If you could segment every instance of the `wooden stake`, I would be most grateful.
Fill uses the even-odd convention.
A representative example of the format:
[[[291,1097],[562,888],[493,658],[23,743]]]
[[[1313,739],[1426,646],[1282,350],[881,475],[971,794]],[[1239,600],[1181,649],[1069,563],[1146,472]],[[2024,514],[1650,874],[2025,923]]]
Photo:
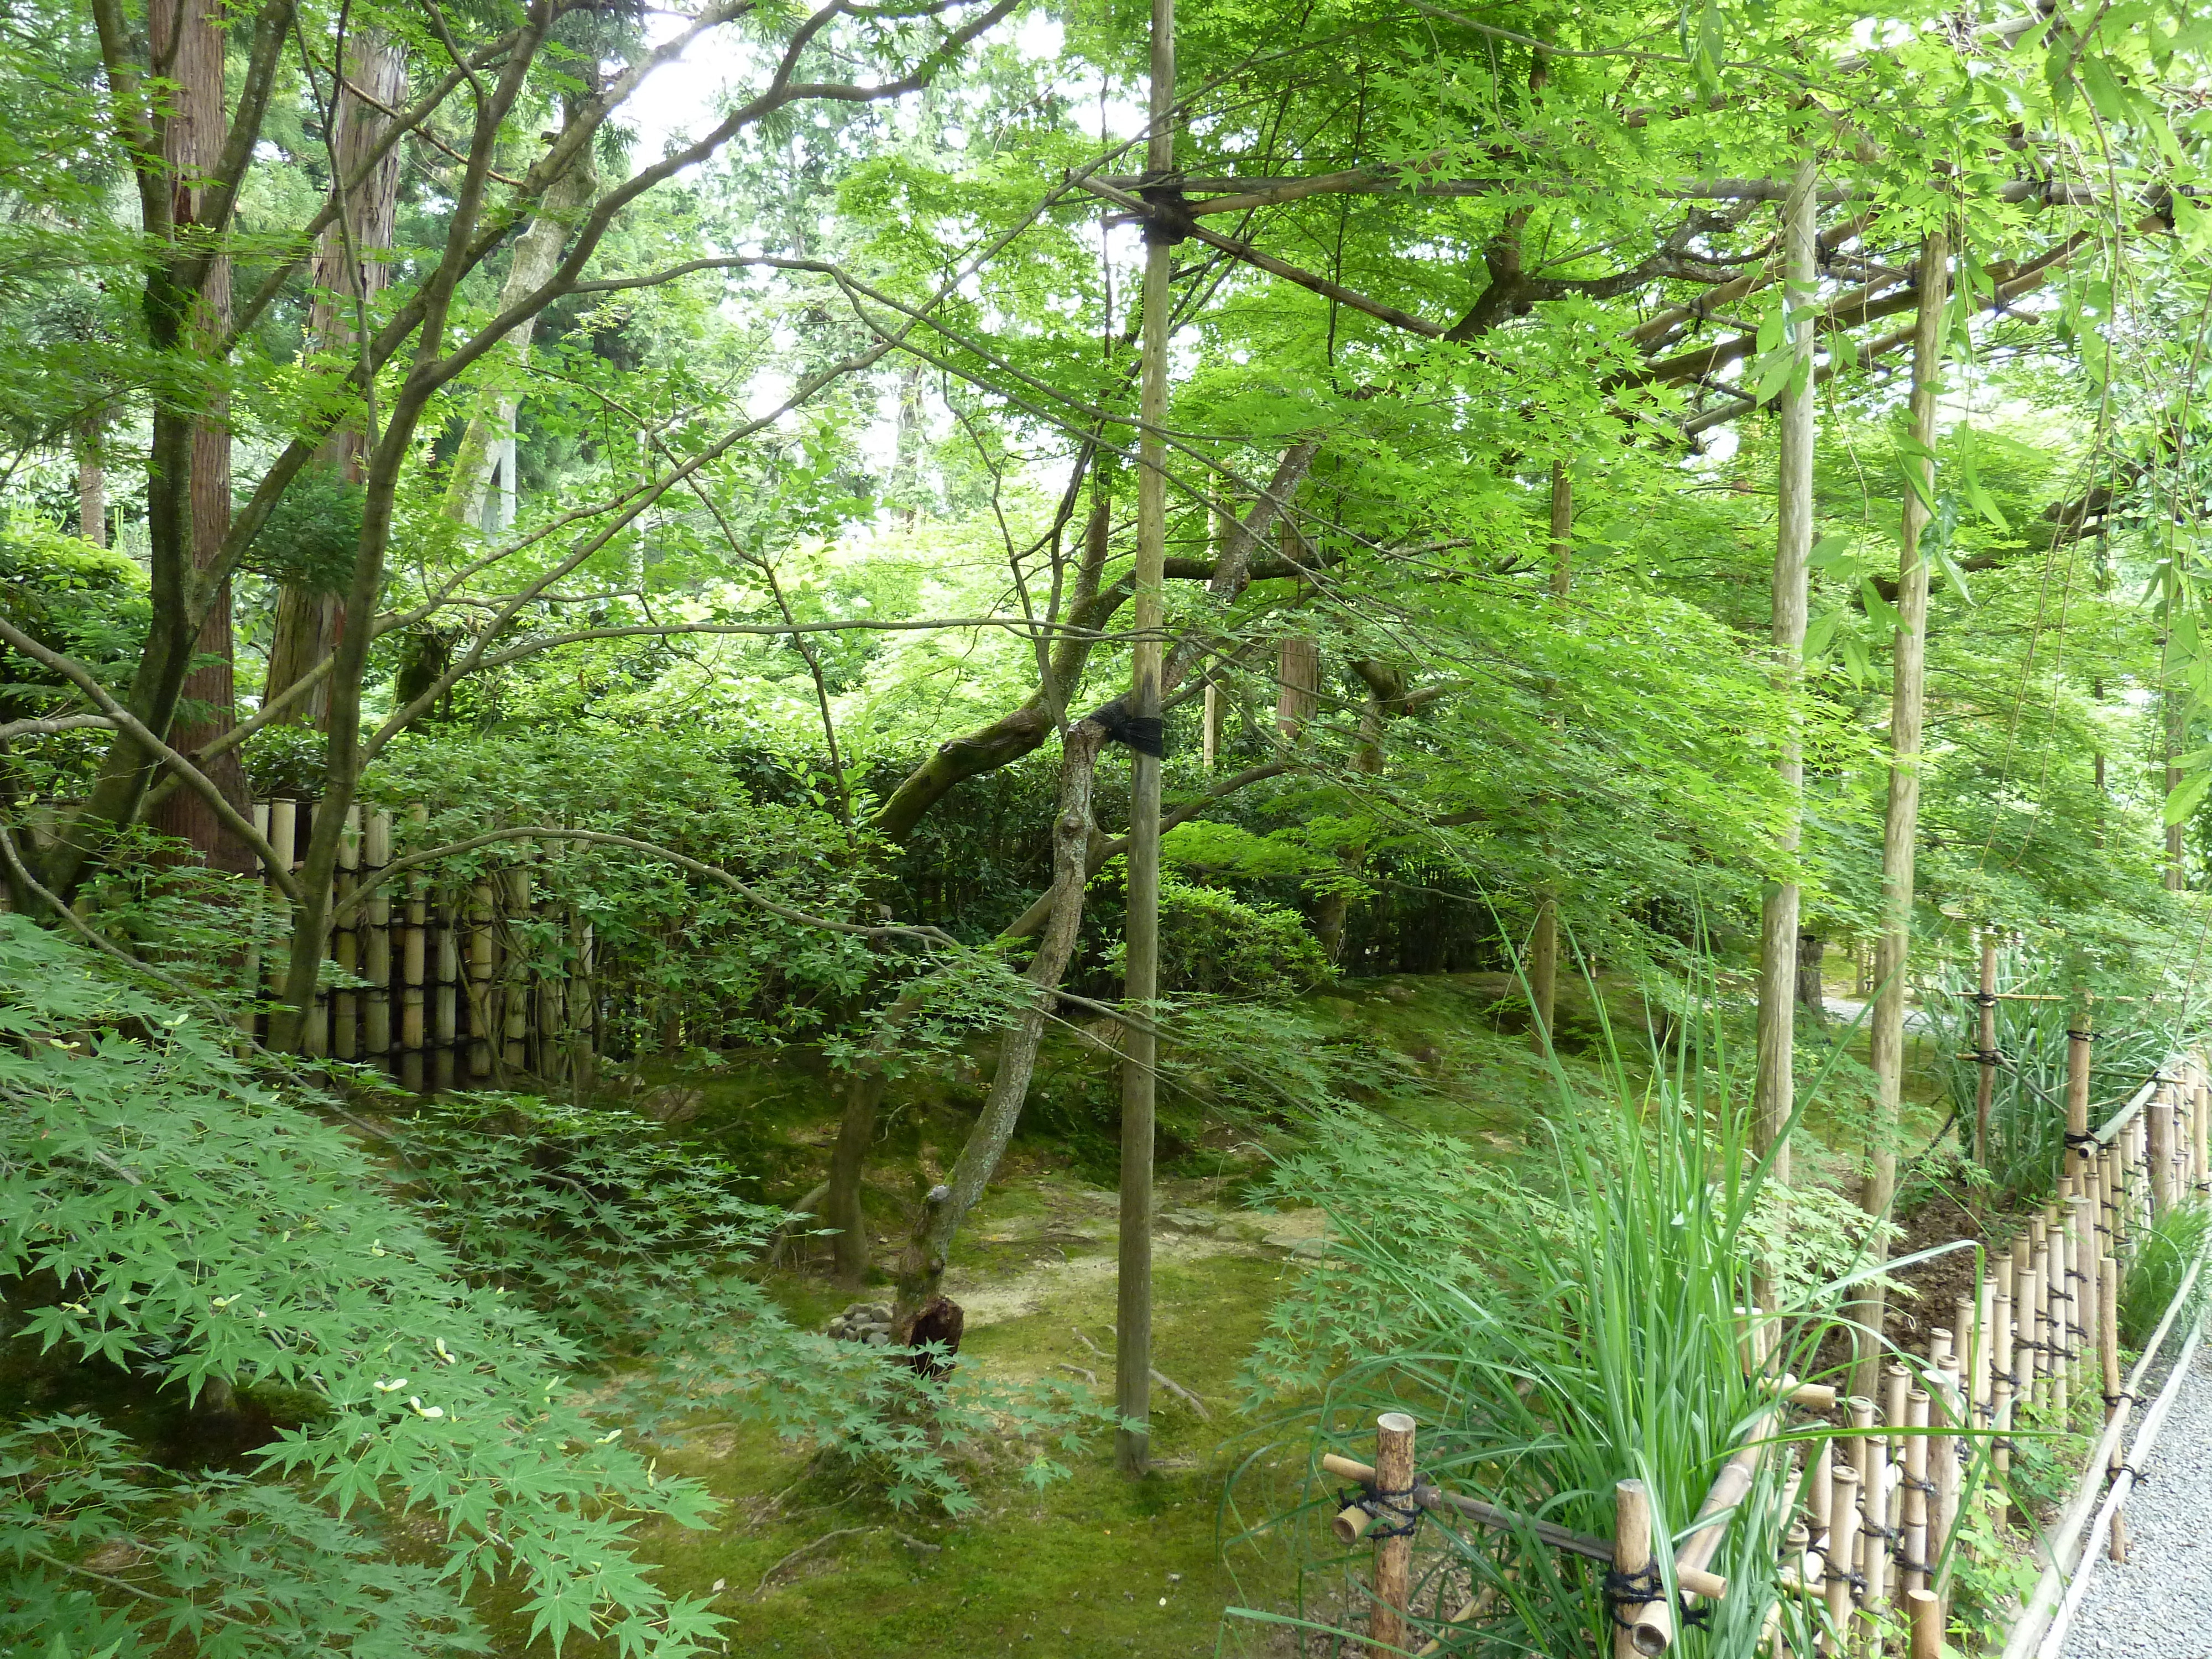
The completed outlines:
[[[471,887],[468,965],[470,1031],[468,1076],[477,1082],[489,1079],[493,1073],[492,1007],[495,952],[493,889],[489,880],[480,879]]]
[[[452,1090],[457,1080],[456,1053],[459,1032],[458,1009],[461,963],[456,905],[447,897],[437,905],[434,946],[434,995],[431,1075],[439,1091]]]
[[[2108,1428],[2123,1407],[2123,1383],[2118,1328],[2118,1310],[2121,1281],[2117,1262],[2107,1256],[2100,1276],[2102,1288],[2098,1311],[2104,1420]],[[2118,1480],[2124,1452],[2116,1440],[2108,1461],[2108,1479]],[[2125,1560],[2125,1545],[2117,1525],[2119,1516],[2116,1511],[2112,1559],[2118,1563]]]
[[[2147,1109],[2148,1124],[2148,1192],[2154,1217],[2165,1214],[2172,1206],[2172,1113],[2167,1085],[2158,1085]]]
[[[1786,864],[1794,863],[1801,845],[1803,765],[1795,699],[1802,676],[1810,547],[1813,542],[1815,388],[1813,383],[1814,321],[1810,309],[1817,283],[1817,161],[1809,158],[1798,167],[1783,210],[1785,305],[1790,348],[1798,365],[1792,384],[1778,398],[1780,448],[1778,483],[1778,532],[1770,601],[1773,683],[1789,702],[1775,764],[1786,804],[1777,836],[1776,855]],[[1754,1151],[1765,1157],[1782,1136],[1794,1104],[1794,1036],[1801,890],[1793,876],[1766,884],[1763,896],[1754,1093]],[[1772,1176],[1785,1185],[1790,1178],[1786,1145],[1774,1158]]]
[[[2014,1398],[2018,1389],[2020,1350],[2015,1340],[2017,1328],[2014,1298],[2014,1267],[2011,1255],[1998,1259],[1994,1268],[1993,1316],[1990,1327],[1992,1358],[1991,1409],[1991,1452],[1993,1466],[2002,1481],[2010,1470],[2010,1433]]]
[[[528,971],[520,954],[510,949],[507,957],[502,1013],[505,1066],[511,1075],[526,1070],[529,1062],[527,1045],[530,993]],[[527,868],[517,866],[505,871],[506,910],[510,918],[527,918],[532,906],[531,876]]]
[[[1925,1562],[1932,1585],[1941,1595],[1946,1577],[1942,1564],[1954,1534],[1962,1493],[1965,1440],[1954,1433],[1936,1435],[1930,1443],[1929,1478],[1936,1488]],[[1939,1426],[1960,1427],[1970,1423],[1970,1410],[1958,1370],[1947,1368],[1937,1373],[1940,1386],[1931,1399],[1931,1418]]]
[[[2209,1087],[2201,1061],[2197,1069],[2197,1081],[2191,1095],[2191,1186],[2200,1197],[2212,1192],[2212,1087]]]
[[[1405,1615],[1409,1601],[1413,1545],[1411,1522],[1417,1514],[1412,1498],[1414,1483],[1416,1422],[1409,1414],[1386,1412],[1376,1421],[1376,1494],[1389,1505],[1403,1528],[1377,1541],[1374,1563],[1374,1604],[1370,1617],[1370,1650],[1376,1659],[1392,1659],[1395,1650],[1404,1649],[1407,1632]]]
[[[1616,1483],[1616,1524],[1614,1533],[1613,1571],[1625,1578],[1638,1578],[1649,1572],[1651,1564],[1652,1517],[1647,1489],[1642,1480],[1626,1480]],[[1643,1609],[1642,1604],[1626,1603],[1613,1607],[1613,1659],[1641,1659],[1633,1632],[1634,1620]]]
[[[1141,1475],[1148,1467],[1156,1042],[1148,1026],[1123,1030],[1115,1409],[1124,1422],[1139,1425],[1116,1431],[1117,1463],[1126,1475]],[[1167,417],[1172,246],[1148,234],[1142,292],[1138,542],[1133,577],[1131,715],[1157,722],[1160,715],[1166,499],[1164,429]],[[1127,853],[1124,996],[1133,1010],[1145,1010],[1158,994],[1160,761],[1152,755],[1133,753]],[[1173,172],[1175,103],[1174,0],[1151,0],[1148,174],[1164,178]]]
[[[411,873],[406,877],[408,887],[401,954],[402,990],[400,1030],[402,1084],[408,1089],[421,1093],[424,1085],[423,1050],[425,1037],[425,983],[428,963],[428,902],[421,875]],[[417,803],[408,809],[410,823],[419,825],[427,822],[427,806]]]

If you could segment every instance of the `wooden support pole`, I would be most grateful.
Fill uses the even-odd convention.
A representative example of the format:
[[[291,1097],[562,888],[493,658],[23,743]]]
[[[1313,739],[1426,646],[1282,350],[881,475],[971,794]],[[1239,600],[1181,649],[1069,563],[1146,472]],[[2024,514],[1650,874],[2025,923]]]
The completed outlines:
[[[301,1052],[311,1059],[326,1057],[331,1052],[331,994],[322,984],[320,973],[302,1012],[300,1034]],[[302,854],[311,837],[313,820],[321,811],[319,805],[301,804],[308,817],[297,842]],[[322,913],[326,918],[331,913],[336,889],[335,867],[323,895]],[[304,858],[293,866],[295,877],[304,866]]]
[[[1624,1579],[1638,1578],[1650,1571],[1652,1516],[1647,1488],[1642,1480],[1626,1480],[1616,1483],[1616,1522],[1614,1533],[1613,1571]],[[1634,1620],[1642,1609],[1641,1604],[1623,1604],[1613,1607],[1613,1659],[1641,1659],[1634,1638]]]
[[[367,995],[364,1018],[364,1046],[368,1054],[382,1060],[390,1054],[392,1042],[391,992],[392,977],[392,908],[388,886],[379,884],[362,908],[366,933],[362,975],[373,987]],[[363,855],[367,870],[374,874],[391,861],[392,820],[389,811],[380,810],[370,812],[365,828]]]
[[[2196,1066],[2196,1082],[2192,1091],[2191,1132],[2191,1187],[2200,1198],[2212,1193],[2212,1085],[2209,1085],[2202,1060]]]
[[[527,1045],[530,995],[528,971],[520,953],[511,949],[507,953],[502,1013],[506,1067],[511,1075],[526,1070],[529,1063]],[[532,906],[531,876],[527,868],[515,866],[504,872],[506,915],[513,919],[527,919]]]
[[[1413,1499],[1414,1484],[1416,1422],[1409,1414],[1385,1412],[1376,1420],[1376,1492],[1399,1524],[1376,1544],[1373,1569],[1374,1604],[1370,1614],[1370,1650],[1376,1659],[1391,1659],[1405,1647],[1407,1631],[1406,1616],[1410,1594],[1413,1546],[1412,1522],[1417,1513]]]
[[[423,1053],[426,1032],[425,983],[428,964],[428,902],[422,876],[411,872],[408,876],[400,955],[402,984],[400,1017],[401,1079],[404,1087],[419,1093],[423,1090],[425,1079]],[[427,823],[427,806],[418,803],[408,808],[410,823],[418,825]]]
[[[261,981],[262,966],[261,924],[270,908],[283,902],[270,884],[265,870],[256,870],[253,887],[249,890],[255,919],[241,962],[241,979],[246,1004],[237,1020],[243,1041],[240,1045],[241,1057],[255,1036],[260,1017],[256,1004]],[[270,829],[270,804],[257,802],[251,806],[252,821],[257,832],[266,841]]]
[[[1991,1462],[2001,1485],[2010,1471],[2010,1435],[2015,1397],[2020,1390],[2020,1349],[2016,1341],[2017,1327],[2014,1296],[2015,1279],[2013,1256],[2009,1254],[1998,1257],[1994,1265],[1993,1316],[1990,1326],[1992,1360],[1991,1406]]]
[[[297,801],[278,799],[269,803],[268,839],[277,862],[289,872],[296,867]],[[284,921],[267,951],[268,988],[271,996],[281,993],[289,972],[289,945],[292,922],[288,902],[278,894],[275,896],[278,914]]]
[[[1995,934],[1985,931],[1981,936],[1978,1010],[1978,1075],[1973,1156],[1985,1166],[1989,1159],[1989,1128],[1997,1066],[1996,1013],[1996,1006],[1997,942]]]
[[[1125,1425],[1116,1432],[1117,1464],[1127,1475],[1140,1475],[1148,1468],[1156,1043],[1148,1024],[1122,1031],[1115,1407]],[[1147,236],[1141,303],[1138,532],[1133,589],[1132,684],[1127,707],[1134,720],[1158,723],[1162,694],[1169,349],[1172,246]],[[1161,768],[1158,756],[1133,751],[1127,853],[1124,998],[1133,1011],[1145,1012],[1157,994]],[[1175,0],[1152,0],[1146,173],[1164,178],[1175,168]]]
[[[2047,1304],[2045,1296],[2047,1250],[2041,1217],[2030,1217],[2026,1231],[2014,1242],[2014,1272],[2016,1314],[2022,1329],[2027,1357],[2020,1368],[2030,1404],[2040,1405],[2046,1394],[2049,1356]]]
[[[1948,1578],[1943,1562],[1955,1534],[1963,1491],[1966,1441],[1956,1433],[1937,1435],[1930,1441],[1929,1477],[1935,1489],[1925,1561],[1931,1587],[1943,1595]],[[1948,1366],[1936,1372],[1938,1386],[1931,1399],[1931,1419],[1937,1427],[1960,1428],[1971,1424],[1971,1409],[1959,1370]]]

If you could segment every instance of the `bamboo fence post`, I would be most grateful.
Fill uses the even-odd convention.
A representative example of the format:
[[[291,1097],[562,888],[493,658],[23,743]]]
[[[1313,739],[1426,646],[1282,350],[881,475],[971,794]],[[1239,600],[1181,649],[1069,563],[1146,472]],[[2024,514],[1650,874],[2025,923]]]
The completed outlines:
[[[1986,1167],[1988,1161],[1988,1137],[1998,1056],[1996,1048],[1996,939],[1995,934],[1985,931],[1981,937],[1978,1009],[1978,1074],[1974,1139],[1974,1158]]]
[[[2119,1279],[2116,1262],[2108,1257],[2105,1261],[2098,1315],[2106,1424],[2108,1429],[2124,1405],[2118,1327]],[[2118,1513],[2115,1512],[2111,1559],[2118,1563],[2125,1560],[2125,1547]],[[2123,1455],[2116,1440],[2108,1462],[2108,1480],[2117,1480]]]
[[[495,944],[493,927],[493,889],[489,878],[479,878],[470,889],[469,984],[469,1024],[471,1035],[468,1073],[471,1080],[489,1079],[493,1073],[492,1009]]]
[[[272,799],[270,803],[266,836],[277,862],[289,872],[295,866],[298,802],[289,799]],[[268,951],[268,992],[273,995],[281,993],[289,968],[289,942],[291,932],[290,904],[279,894],[276,895],[276,908],[283,925],[278,929]]]
[[[331,994],[322,986],[322,975],[319,971],[315,988],[311,992],[307,1007],[302,1011],[301,1044],[304,1054],[312,1058],[326,1057],[331,1051]],[[304,803],[307,821],[296,842],[302,854],[312,833],[312,824],[322,810],[319,803]],[[330,915],[336,898],[336,868],[323,893],[322,913],[325,918]],[[304,858],[293,866],[295,874],[304,868]]]
[[[1911,1637],[1911,1659],[1942,1659],[1942,1620],[1940,1599],[1925,1589],[1915,1589],[1906,1594]]]
[[[1821,1651],[1832,1659],[1840,1659],[1847,1650],[1853,1624],[1854,1590],[1860,1576],[1855,1568],[1859,1515],[1857,1474],[1847,1460],[1838,1460],[1832,1469],[1831,1527],[1823,1573],[1825,1596],[1829,1627],[1821,1642]]]
[[[501,997],[505,1066],[510,1075],[526,1070],[528,1064],[527,1042],[529,998],[526,961],[524,953],[511,945],[506,952],[504,985]],[[506,914],[510,922],[510,938],[514,920],[528,918],[532,902],[530,872],[526,866],[516,866],[505,871]]]
[[[572,1080],[580,1097],[593,1087],[596,1051],[596,983],[595,933],[592,924],[583,919],[580,911],[571,910],[571,933],[574,967],[566,1003],[571,1023],[567,1030],[572,1050],[571,1061]]]
[[[2167,1086],[2162,1083],[2155,1086],[2148,1113],[2148,1188],[2154,1218],[2166,1213],[2172,1206],[2172,1115],[2167,1101]]]
[[[2078,1317],[2074,1310],[2075,1257],[2073,1254],[2070,1214],[2062,1200],[2057,1219],[2048,1230],[2051,1281],[2048,1294],[2053,1366],[2053,1401],[2062,1417],[2070,1400],[2075,1350],[2073,1333],[2078,1328]]]
[[[366,944],[363,975],[373,985],[365,1000],[364,1037],[368,1054],[387,1063],[392,1043],[391,994],[392,963],[389,887],[380,883],[365,905]],[[392,816],[380,808],[369,815],[365,829],[364,861],[370,873],[379,872],[391,860]]]
[[[404,1087],[418,1093],[424,1088],[425,992],[428,909],[423,879],[418,872],[408,875],[401,957],[401,1079]],[[416,802],[407,810],[410,823],[418,825],[427,823],[428,805]]]
[[[457,1082],[458,1006],[461,967],[457,908],[450,893],[441,894],[436,909],[434,1001],[431,1071],[437,1091],[450,1091]]]
[[[2072,1175],[2082,1160],[2088,1132],[2088,1103],[2093,1019],[2091,1002],[2085,994],[2069,1032],[2066,1103],[2067,1147],[2062,1174]]]
[[[258,1018],[258,1001],[261,981],[263,953],[260,938],[263,918],[275,896],[264,871],[257,871],[255,883],[249,890],[254,918],[241,964],[241,975],[246,1000],[237,1023],[246,1042],[240,1045],[242,1052],[256,1036]],[[255,830],[267,840],[270,828],[270,803],[252,803],[252,817]]]
[[[1942,1595],[1948,1581],[1943,1565],[1955,1532],[1962,1495],[1965,1442],[1957,1432],[1936,1436],[1930,1446],[1930,1479],[1934,1487],[1934,1513],[1925,1559],[1931,1587]],[[1954,1365],[1937,1373],[1940,1386],[1932,1401],[1932,1410],[1942,1413],[1942,1425],[1954,1430],[1972,1424],[1960,1375]]]
[[[1613,1542],[1613,1572],[1622,1583],[1644,1579],[1651,1569],[1652,1517],[1646,1484],[1635,1479],[1616,1482],[1616,1523]],[[1614,1605],[1608,1595],[1613,1619],[1613,1659],[1641,1659],[1634,1641],[1633,1622],[1643,1604],[1625,1602]]]
[[[1990,1419],[1994,1284],[1992,1277],[1985,1272],[1978,1282],[1972,1310],[1961,1317],[1961,1329],[1969,1334],[1965,1376],[1967,1384],[1968,1427],[1986,1427]]]
[[[2025,1368],[2027,1380],[2027,1394],[2030,1403],[2040,1405],[2046,1392],[2049,1354],[2047,1302],[2045,1298],[2047,1248],[2040,1217],[2030,1217],[2026,1231],[2014,1242],[2016,1315],[2024,1331],[2028,1362]]]
[[[362,851],[362,814],[358,803],[348,807],[338,850],[335,893],[340,902],[350,898],[357,888]],[[331,1052],[339,1060],[352,1060],[358,1056],[359,995],[351,989],[340,989],[333,999]],[[334,933],[333,950],[338,970],[348,979],[360,977],[360,921],[358,910],[352,910]]]
[[[1905,1595],[1926,1589],[1932,1577],[1929,1505],[1931,1403],[1929,1394],[1916,1388],[1907,1392],[1905,1425],[1910,1431],[1904,1441],[1905,1462],[1900,1548],[1900,1588]]]
[[[2212,1088],[2209,1088],[2203,1063],[2199,1060],[2192,1100],[2191,1125],[2191,1186],[2200,1197],[2212,1190]]]
[[[1376,1495],[1392,1513],[1395,1528],[1377,1542],[1373,1567],[1374,1604],[1370,1614],[1370,1652],[1379,1659],[1405,1647],[1406,1613],[1409,1600],[1413,1523],[1419,1514],[1411,1498],[1414,1484],[1416,1420],[1408,1414],[1386,1412],[1376,1419]],[[1648,1523],[1644,1547],[1649,1551]]]
[[[2010,1431],[2018,1387],[2016,1327],[2013,1294],[2014,1280],[2011,1255],[1998,1258],[1994,1268],[1993,1316],[1990,1328],[1992,1359],[1990,1444],[1993,1466],[2002,1483],[2010,1470]]]

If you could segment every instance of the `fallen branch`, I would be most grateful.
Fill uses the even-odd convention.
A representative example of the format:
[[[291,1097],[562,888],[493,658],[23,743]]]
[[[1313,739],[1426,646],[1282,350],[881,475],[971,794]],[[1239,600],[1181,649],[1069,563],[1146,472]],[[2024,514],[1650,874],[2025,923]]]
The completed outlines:
[[[759,1601],[775,1575],[797,1560],[825,1545],[841,1537],[875,1532],[876,1527],[855,1527],[833,1530],[794,1550],[775,1564],[763,1573],[750,1599]]]

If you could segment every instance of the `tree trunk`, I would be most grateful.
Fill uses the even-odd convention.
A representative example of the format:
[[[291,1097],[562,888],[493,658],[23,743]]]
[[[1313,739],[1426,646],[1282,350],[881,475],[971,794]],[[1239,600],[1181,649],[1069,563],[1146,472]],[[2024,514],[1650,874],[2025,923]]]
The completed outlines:
[[[312,349],[342,352],[358,338],[356,307],[373,303],[387,279],[386,254],[393,240],[401,149],[396,145],[343,204],[343,222],[323,231],[313,264],[313,297],[307,331]],[[363,32],[349,42],[347,85],[340,88],[336,103],[331,147],[336,176],[348,179],[358,172],[391,123],[384,110],[397,106],[406,97],[404,50],[374,33]],[[331,653],[344,618],[339,596],[304,581],[289,580],[279,585],[263,701],[273,700],[311,672]],[[349,420],[333,430],[316,463],[350,483],[361,483],[367,434],[360,423]],[[326,728],[330,709],[327,678],[286,710],[286,722]]]
[[[178,177],[179,219],[197,223],[204,191],[195,183],[216,170],[228,126],[224,98],[224,39],[217,15],[202,0],[155,0],[148,21],[156,60],[174,44],[169,74],[176,84],[175,112],[168,125],[165,158]],[[234,724],[234,641],[229,584],[219,586],[202,623],[178,694],[179,708],[166,737],[173,747],[198,764],[234,806],[245,807],[247,789],[235,750],[202,762],[197,750]],[[191,568],[197,572],[214,564],[229,528],[231,511],[231,445],[227,398],[219,398],[191,422],[185,524]],[[253,855],[228,832],[199,794],[180,788],[169,795],[149,815],[153,828],[187,842],[202,860],[214,868],[242,872],[255,868]],[[215,259],[188,328],[195,345],[208,352],[229,326],[232,263],[225,257]],[[228,226],[206,228],[220,235]]]
[[[102,437],[105,422],[103,413],[88,416],[80,423],[77,483],[80,537],[103,548],[108,545],[106,487]]]
[[[1148,1468],[1156,1041],[1150,1028],[1132,1027],[1123,1032],[1117,1281],[1116,1412],[1123,1422],[1116,1435],[1116,1462],[1125,1475],[1141,1476]],[[1173,251],[1170,239],[1148,233],[1141,298],[1139,498],[1130,713],[1158,729],[1163,696],[1167,474],[1164,434],[1169,407],[1168,362]],[[1133,752],[1127,860],[1124,1004],[1149,1022],[1158,992],[1161,761],[1158,753]],[[1147,169],[1155,177],[1169,177],[1174,167],[1174,0],[1152,0]]]
[[[493,533],[512,522],[514,489],[514,423],[519,406],[515,383],[527,364],[536,318],[521,321],[489,356],[509,377],[507,383],[483,392],[451,465],[442,509],[449,519]],[[497,307],[503,312],[542,287],[557,270],[572,224],[596,198],[599,179],[587,150],[580,153],[577,162],[547,186],[536,217],[517,241]]]
[[[1556,887],[1547,879],[1539,892],[1537,911],[1530,943],[1528,968],[1532,1018],[1530,1045],[1540,1056],[1551,1049],[1555,1013],[1559,948],[1558,906]],[[1548,549],[1553,562],[1547,589],[1553,601],[1565,600],[1571,588],[1572,477],[1562,459],[1553,465]],[[1555,731],[1563,730],[1564,723],[1555,708],[1552,718]],[[1555,849],[1547,843],[1546,863],[1551,863]],[[1545,685],[1547,697],[1556,690],[1549,679]]]
[[[836,1277],[843,1284],[855,1287],[864,1283],[873,1259],[862,1201],[862,1182],[866,1156],[873,1139],[880,1105],[888,1079],[881,1064],[870,1062],[855,1069],[848,1081],[846,1103],[823,1200],[823,1219],[836,1231],[832,1243]]]
[[[1277,726],[1285,739],[1295,741],[1312,718],[1317,705],[1321,676],[1319,642],[1314,638],[1300,635],[1285,635],[1279,643]]]
[[[1777,768],[1788,801],[1775,854],[1786,867],[1763,893],[1753,1132],[1754,1152],[1771,1158],[1771,1178],[1785,1186],[1792,1175],[1785,1133],[1794,1106],[1794,1010],[1800,995],[1798,945],[1801,891],[1795,868],[1802,844],[1803,769],[1797,711],[1807,623],[1809,550],[1813,541],[1815,390],[1813,381],[1814,324],[1809,316],[1791,325],[1792,348],[1800,365],[1778,403],[1781,426],[1777,544],[1771,599],[1775,684],[1790,702]],[[1809,161],[1800,167],[1784,204],[1785,306],[1810,306],[1817,280],[1817,167]]]
[[[1891,726],[1893,759],[1884,828],[1881,912],[1870,1043],[1877,1097],[1862,1207],[1875,1221],[1886,1220],[1894,1200],[1905,1047],[1904,1021],[1913,906],[1929,570],[1919,545],[1934,495],[1933,446],[1936,436],[1936,398],[1948,274],[1947,237],[1939,230],[1923,240],[1917,276],[1919,304],[1914,343],[1911,430],[1921,450],[1905,463],[1920,488],[1907,487],[1904,503]],[[1856,1336],[1852,1391],[1872,1399],[1880,1377],[1886,1294],[1878,1285],[1864,1291],[1846,1312],[1862,1328]],[[1886,1245],[1875,1246],[1876,1262],[1887,1256]]]
[[[1814,1025],[1824,1024],[1826,1017],[1824,981],[1825,939],[1815,932],[1800,929],[1796,952],[1796,1000]]]
[[[998,1066],[981,1115],[963,1146],[941,1197],[933,1195],[896,1273],[898,1317],[906,1318],[939,1293],[951,1242],[997,1168],[1020,1116],[1054,993],[1072,957],[1082,915],[1097,752],[1106,738],[1103,728],[1086,720],[1072,727],[1065,742],[1054,827],[1054,899],[1051,915],[1024,977],[1032,988],[1032,1000],[1002,1037]]]

